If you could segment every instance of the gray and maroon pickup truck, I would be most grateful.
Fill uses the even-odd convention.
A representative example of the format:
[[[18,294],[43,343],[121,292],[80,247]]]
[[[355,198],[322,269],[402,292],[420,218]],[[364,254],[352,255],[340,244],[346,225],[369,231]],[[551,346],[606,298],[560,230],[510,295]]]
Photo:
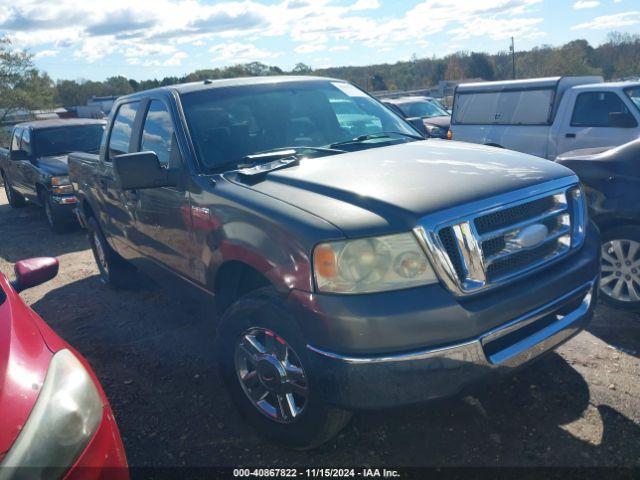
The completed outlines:
[[[311,77],[272,77],[208,81],[160,88],[119,98],[112,111],[99,155],[70,154],[70,177],[79,200],[78,213],[87,230],[103,283],[124,286],[136,267],[177,293],[194,291],[216,301],[217,338],[210,340],[233,398],[248,421],[269,437],[296,448],[312,447],[327,440],[346,424],[353,410],[403,405],[455,394],[497,372],[509,373],[578,333],[591,318],[597,295],[600,243],[597,228],[588,220],[583,191],[574,172],[558,164],[502,149],[434,139],[424,140],[405,120],[353,85],[340,80]]]
[[[67,154],[72,151],[97,152],[104,131],[105,121],[89,119],[52,119],[20,123],[13,127],[7,148],[0,148],[0,176],[3,181],[7,198],[11,208],[23,207],[27,201],[37,204],[43,207],[48,225],[53,231],[62,231],[71,223],[77,224],[74,213],[76,200],[68,178]]]

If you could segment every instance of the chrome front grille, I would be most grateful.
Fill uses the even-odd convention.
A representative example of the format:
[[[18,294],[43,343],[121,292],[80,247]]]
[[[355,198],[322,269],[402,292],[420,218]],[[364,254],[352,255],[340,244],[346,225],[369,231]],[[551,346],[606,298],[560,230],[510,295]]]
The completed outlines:
[[[441,279],[455,293],[463,295],[472,293],[501,284],[544,266],[563,257],[583,243],[586,224],[584,197],[575,176],[563,179],[469,206],[470,212],[443,222],[441,218],[424,218],[416,232]]]

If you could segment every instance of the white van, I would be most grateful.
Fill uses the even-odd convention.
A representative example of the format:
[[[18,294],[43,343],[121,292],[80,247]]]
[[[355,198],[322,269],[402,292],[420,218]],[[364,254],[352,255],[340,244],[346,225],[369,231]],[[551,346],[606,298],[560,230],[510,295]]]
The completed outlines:
[[[618,146],[640,137],[640,82],[603,83],[603,78],[598,76],[566,76],[510,81],[472,83],[459,85],[455,92],[450,136],[455,140],[491,145],[510,149],[553,160],[556,156],[571,150],[593,147]]]

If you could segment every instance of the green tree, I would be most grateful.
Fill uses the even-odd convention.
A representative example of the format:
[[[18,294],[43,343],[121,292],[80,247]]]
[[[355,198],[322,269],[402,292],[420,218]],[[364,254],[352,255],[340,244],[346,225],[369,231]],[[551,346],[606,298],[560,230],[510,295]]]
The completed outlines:
[[[7,37],[0,37],[0,124],[4,124],[9,116],[19,111],[37,108],[46,108],[50,106],[48,95],[43,94],[44,86],[37,70],[33,69],[32,56],[25,51],[15,50]],[[30,91],[35,88],[35,92]]]

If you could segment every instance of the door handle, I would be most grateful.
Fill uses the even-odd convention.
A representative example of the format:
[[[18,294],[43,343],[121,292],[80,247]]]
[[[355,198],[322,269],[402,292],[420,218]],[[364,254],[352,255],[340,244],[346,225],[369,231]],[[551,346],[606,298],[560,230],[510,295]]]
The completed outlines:
[[[574,133],[566,133],[565,136],[567,138],[576,138],[576,134]]]

